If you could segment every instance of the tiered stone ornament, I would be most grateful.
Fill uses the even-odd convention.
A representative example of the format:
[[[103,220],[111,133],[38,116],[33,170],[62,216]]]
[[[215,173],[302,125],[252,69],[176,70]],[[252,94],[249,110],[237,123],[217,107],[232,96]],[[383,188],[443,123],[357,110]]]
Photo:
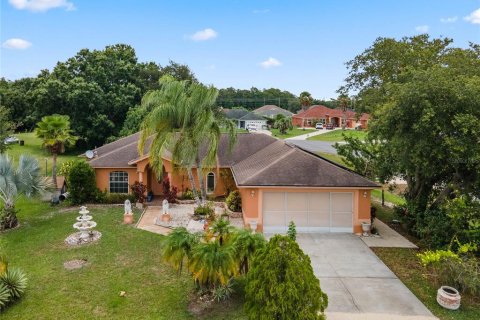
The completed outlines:
[[[92,229],[97,226],[97,223],[92,220],[93,217],[88,213],[90,213],[85,206],[82,206],[79,212],[80,216],[76,218],[77,222],[73,224],[73,228],[79,231],[70,235],[65,241],[69,245],[80,245],[96,241],[101,238],[101,233]]]

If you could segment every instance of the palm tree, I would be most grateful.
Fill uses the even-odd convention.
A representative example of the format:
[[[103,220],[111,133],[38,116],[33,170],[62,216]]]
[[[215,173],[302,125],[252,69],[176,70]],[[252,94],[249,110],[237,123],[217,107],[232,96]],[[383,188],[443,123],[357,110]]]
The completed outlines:
[[[235,247],[229,243],[225,243],[221,246],[218,240],[205,243],[200,243],[194,248],[190,262],[190,270],[194,278],[195,282],[210,289],[215,288],[217,284],[226,285],[230,279],[238,274],[238,264]]]
[[[237,229],[233,237],[233,246],[236,248],[237,258],[240,261],[239,272],[245,274],[249,271],[249,265],[254,256],[257,251],[265,247],[266,241],[263,235],[259,233],[254,233],[249,230],[245,229]]]
[[[211,231],[215,238],[219,243],[221,245],[223,245],[226,240],[228,240],[228,238],[231,233],[234,229],[234,228],[230,223],[228,220],[222,218],[220,219],[215,221],[211,227]]]
[[[173,230],[169,235],[164,238],[162,245],[162,255],[163,259],[174,267],[180,275],[183,268],[184,261],[190,259],[192,253],[192,249],[198,244],[200,237],[198,234],[193,234],[187,231],[187,229],[183,227],[178,227]]]
[[[346,125],[346,113],[350,101],[347,95],[346,95],[343,94],[338,97],[338,103],[339,107],[342,111],[342,120],[343,118],[342,125],[342,129],[345,129]]]
[[[299,96],[300,103],[302,107],[302,111],[303,111],[308,108],[311,104],[313,100],[313,99],[310,93],[306,91],[302,92],[301,92]]]
[[[279,130],[280,134],[286,134],[287,132],[287,130],[292,130],[293,127],[292,120],[290,117],[284,117],[277,119],[274,124],[275,128],[276,128]]]
[[[200,187],[202,203],[206,201],[206,187],[203,177],[203,168],[216,166],[216,157],[221,134],[221,126],[228,132],[230,148],[234,144],[236,136],[236,129],[234,123],[220,115],[214,107],[218,92],[215,88],[185,81],[175,81],[172,77],[166,76],[160,80],[161,88],[157,90],[148,92],[142,100],[142,105],[152,109],[145,119],[141,127],[142,131],[139,144],[139,153],[142,155],[146,141],[152,136],[150,151],[150,162],[157,175],[161,177],[163,168],[162,157],[165,152],[170,152],[174,168],[186,170],[194,197],[198,205],[202,204],[200,203],[192,169],[196,166]],[[206,148],[203,156],[199,153],[202,147]]]
[[[40,168],[37,160],[29,156],[21,155],[19,161],[17,168],[15,168],[12,159],[6,155],[0,155],[0,199],[3,203],[3,208],[0,212],[0,230],[12,228],[18,224],[18,220],[16,216],[15,205],[15,201],[20,194],[30,197],[43,192],[49,187],[48,179],[42,176]]]
[[[79,137],[72,135],[72,131],[70,128],[69,116],[55,114],[53,115],[43,117],[41,121],[37,125],[35,132],[37,137],[43,139],[43,146],[52,154],[52,179],[54,187],[57,188],[57,158],[58,154],[64,153],[66,147],[73,146]]]

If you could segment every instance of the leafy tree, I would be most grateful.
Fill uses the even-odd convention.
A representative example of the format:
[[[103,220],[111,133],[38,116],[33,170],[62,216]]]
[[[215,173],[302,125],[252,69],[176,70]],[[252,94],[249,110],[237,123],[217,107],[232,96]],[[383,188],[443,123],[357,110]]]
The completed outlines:
[[[287,236],[294,241],[296,241],[296,237],[297,233],[296,230],[296,226],[294,222],[292,221],[290,221],[287,232]]]
[[[0,211],[0,231],[3,230],[16,227],[18,223],[15,207],[15,202],[19,195],[24,195],[28,197],[34,196],[45,191],[50,186],[45,177],[43,177],[37,160],[30,156],[22,155],[21,154],[18,165],[15,169],[12,159],[2,153],[0,156],[0,199],[3,203],[3,207]]]
[[[96,181],[94,169],[85,161],[76,161],[70,169],[67,179],[69,186],[69,190],[71,198],[72,204],[82,204],[87,203],[91,201],[96,201],[99,194],[99,191],[96,186]]]
[[[266,243],[264,236],[260,233],[254,233],[249,230],[245,229],[236,229],[233,236],[233,245],[236,249],[236,253],[240,263],[239,272],[241,274],[247,274],[248,272],[254,256],[257,251],[265,247]]]
[[[5,139],[10,136],[13,132],[14,127],[13,123],[9,120],[8,114],[8,110],[4,107],[0,105],[0,154],[4,152],[7,148],[9,146],[4,143]]]
[[[142,155],[147,138],[153,135],[153,139],[150,148],[150,157],[152,167],[160,177],[163,167],[161,155],[168,149],[172,155],[172,162],[176,167],[186,170],[189,178],[190,186],[198,205],[201,205],[198,195],[193,173],[193,166],[197,169],[202,202],[206,202],[206,186],[203,175],[203,168],[215,166],[219,142],[221,135],[220,125],[226,129],[229,137],[230,147],[232,147],[236,139],[236,129],[234,123],[224,118],[220,112],[214,108],[218,90],[212,87],[207,87],[201,84],[184,81],[175,81],[170,75],[161,79],[161,86],[159,90],[152,91],[146,94],[142,101],[142,106],[152,110],[145,119],[142,125],[142,132],[138,150]],[[200,157],[200,150],[201,146],[207,146],[205,156]]]
[[[324,311],[328,304],[328,299],[326,294],[321,291],[319,279],[315,277],[312,269],[310,259],[300,248],[298,244],[287,236],[275,235],[268,243],[265,248],[259,251],[254,258],[251,269],[247,275],[245,311],[250,319],[325,319]]]
[[[43,117],[41,121],[37,125],[35,132],[37,137],[43,140],[43,145],[52,155],[52,178],[54,187],[57,188],[57,156],[60,154],[65,152],[65,148],[74,145],[77,139],[77,136],[72,135],[72,131],[70,128],[69,116],[55,114],[53,115]]]

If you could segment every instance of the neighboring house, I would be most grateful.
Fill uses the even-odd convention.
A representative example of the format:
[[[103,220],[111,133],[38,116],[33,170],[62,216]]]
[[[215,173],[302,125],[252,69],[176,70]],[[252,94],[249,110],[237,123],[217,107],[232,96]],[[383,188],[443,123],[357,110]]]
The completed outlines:
[[[320,105],[315,105],[304,111],[301,111],[297,114],[292,116],[292,122],[294,126],[305,127],[314,127],[318,122],[325,124],[332,123],[334,127],[338,127],[342,126],[343,122],[346,121],[346,128],[353,128],[360,127],[367,130],[368,126],[369,115],[365,113],[358,116],[353,110],[348,110],[344,113],[341,109],[333,109]]]
[[[261,107],[252,112],[263,117],[265,117],[273,119],[279,114],[281,114],[287,117],[290,117],[294,115],[293,113],[287,110],[281,108],[275,105],[265,105]]]
[[[267,127],[267,120],[263,117],[247,110],[243,109],[223,109],[222,111],[224,112],[226,117],[236,122],[237,124],[237,128],[242,129],[246,129],[247,127],[254,126],[258,129],[262,129]]]
[[[370,221],[370,191],[380,186],[348,169],[331,162],[319,156],[267,135],[259,134],[239,134],[233,150],[229,150],[228,137],[224,134],[219,142],[218,157],[218,167],[203,172],[208,193],[212,196],[226,196],[228,192],[236,189],[240,191],[242,199],[243,217],[245,225],[258,224],[258,230],[266,232],[285,232],[290,221],[294,221],[299,232],[361,232],[361,223]],[[152,193],[162,195],[162,180],[168,176],[172,186],[176,186],[180,193],[190,187],[185,172],[172,169],[171,157],[167,152],[163,157],[164,174],[159,180],[150,167],[148,154],[149,148],[145,148],[146,155],[140,156],[137,151],[139,132],[103,146],[95,150],[97,156],[88,162],[95,169],[97,186],[101,190],[112,192],[126,193],[130,192],[130,185],[137,181],[143,182]],[[195,167],[193,173],[198,187],[198,177]]]

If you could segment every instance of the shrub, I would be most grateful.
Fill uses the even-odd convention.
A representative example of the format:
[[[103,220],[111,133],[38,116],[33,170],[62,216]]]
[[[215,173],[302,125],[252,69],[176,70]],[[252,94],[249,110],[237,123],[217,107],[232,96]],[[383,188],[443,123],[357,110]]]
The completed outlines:
[[[101,193],[96,186],[96,182],[94,169],[90,165],[84,161],[76,161],[70,169],[67,180],[69,184],[69,188],[70,198],[72,204],[81,204],[89,202],[94,202],[98,201],[98,198]]]
[[[213,214],[212,213],[214,214],[214,210],[213,205],[211,202],[207,202],[206,204],[196,207],[194,211],[194,215],[202,217],[209,217]]]
[[[162,183],[163,189],[163,193],[165,200],[166,198],[169,203],[175,203],[176,201],[178,191],[177,187],[173,186],[174,187],[171,186],[169,178],[165,178]]]
[[[328,304],[328,299],[326,294],[321,291],[319,279],[314,275],[309,257],[302,251],[297,243],[286,236],[275,235],[267,244],[265,248],[260,250],[254,257],[252,267],[247,276],[245,311],[250,319],[325,319],[324,311]]]
[[[127,200],[128,200],[132,203],[136,202],[135,201],[135,196],[132,194],[111,193],[105,193],[103,197],[102,198],[101,202],[107,204],[122,204]]]
[[[10,295],[12,299],[17,299],[22,297],[25,291],[27,283],[27,280],[24,273],[20,269],[12,268],[8,268],[6,272],[0,276],[0,281],[4,286],[8,288]]]
[[[231,278],[225,285],[221,285],[213,289],[213,297],[215,301],[219,302],[228,300],[234,292],[233,283],[233,278]]]
[[[230,192],[226,200],[227,207],[232,211],[237,212],[241,211],[242,207],[241,198],[240,192],[237,190]]]
[[[75,161],[73,160],[68,160],[64,162],[63,162],[58,171],[58,174],[63,176],[68,177],[69,173],[71,169],[75,163]]]
[[[181,198],[183,200],[193,200],[194,198],[193,192],[189,189],[188,188],[182,193]]]
[[[296,241],[296,234],[297,234],[296,230],[296,226],[294,222],[292,221],[290,221],[289,226],[287,232],[287,236],[294,241]]]
[[[0,281],[0,310],[1,310],[6,307],[7,304],[11,301],[11,297],[9,289],[2,283]]]
[[[145,201],[146,197],[145,195],[147,190],[147,186],[141,182],[135,181],[131,186],[132,194],[133,192],[135,202],[143,203]]]

